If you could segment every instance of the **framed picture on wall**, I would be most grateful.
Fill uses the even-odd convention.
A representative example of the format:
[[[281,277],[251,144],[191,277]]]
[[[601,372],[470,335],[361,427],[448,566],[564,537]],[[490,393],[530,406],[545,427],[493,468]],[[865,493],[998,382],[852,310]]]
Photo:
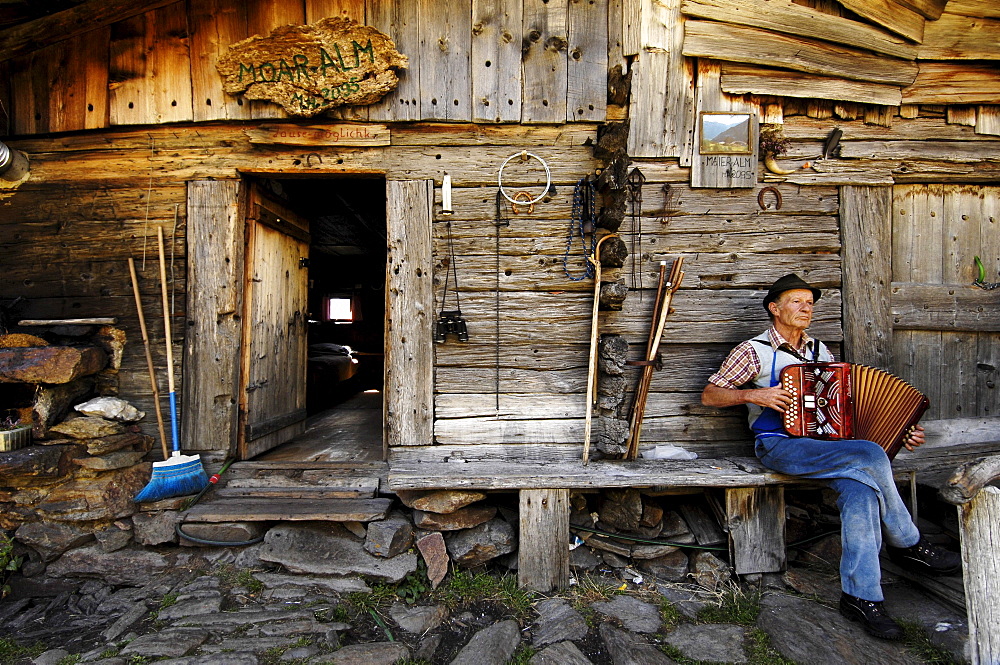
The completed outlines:
[[[752,117],[751,113],[713,112],[701,112],[699,119],[700,131],[699,153],[704,155],[723,154],[747,155],[754,153],[752,139],[753,134],[751,125]]]

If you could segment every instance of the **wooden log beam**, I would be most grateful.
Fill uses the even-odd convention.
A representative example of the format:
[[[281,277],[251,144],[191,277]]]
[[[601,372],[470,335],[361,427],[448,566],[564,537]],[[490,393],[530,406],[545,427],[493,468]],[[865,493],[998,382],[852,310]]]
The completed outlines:
[[[0,33],[0,61],[28,53],[63,40],[115,23],[176,2],[176,0],[91,0],[69,9],[22,24],[13,27]]]
[[[842,143],[841,158],[874,159],[879,160],[894,159],[938,160],[955,162],[1000,161],[1000,141],[989,140],[981,142],[935,141],[859,141]]]
[[[893,328],[899,330],[933,330],[991,332],[1000,331],[1000,312],[996,307],[996,296],[993,292],[966,285],[947,285],[892,282],[892,304]]]
[[[1000,662],[1000,607],[995,598],[995,585],[1000,576],[1000,489],[986,486],[973,500],[958,509],[962,543],[963,575],[968,615],[971,652],[971,662],[975,665]]]
[[[706,19],[832,42],[911,60],[916,57],[916,49],[913,45],[868,24],[829,14],[785,0],[771,0],[765,3],[754,0],[685,0],[681,6],[681,12],[686,15]]]
[[[908,86],[916,78],[917,68],[915,63],[873,54],[869,52],[801,37],[784,35],[764,30],[708,21],[688,20],[685,24],[684,55],[791,69],[797,71],[878,83]]]
[[[518,582],[520,586],[544,593],[569,587],[569,489],[524,489],[519,492]]]
[[[923,16],[893,0],[837,0],[841,5],[862,17],[884,27],[893,32],[918,43],[922,41],[925,28],[925,21]]]
[[[896,2],[906,8],[916,12],[925,18],[935,22],[943,13],[949,0],[896,0]]]
[[[749,94],[849,101],[894,106],[899,106],[901,102],[901,89],[897,86],[871,83],[835,77],[811,75],[783,70],[724,63],[722,68],[721,83],[723,91],[732,94]]]
[[[923,43],[917,48],[917,58],[925,60],[1000,60],[1000,20],[988,18],[970,17],[947,13],[938,20],[927,23]]]
[[[952,504],[960,506],[966,504],[974,499],[984,487],[1000,478],[1000,456],[995,455],[970,461],[958,467],[948,480],[946,486],[940,489],[939,493],[942,499]]]

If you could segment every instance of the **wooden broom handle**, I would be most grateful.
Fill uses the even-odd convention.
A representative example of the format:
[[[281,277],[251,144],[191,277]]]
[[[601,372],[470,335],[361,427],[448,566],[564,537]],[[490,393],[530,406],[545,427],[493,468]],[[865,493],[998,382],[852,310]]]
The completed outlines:
[[[163,230],[161,226],[157,226],[160,281],[161,285],[162,307],[166,339],[165,342],[168,385],[168,392],[174,393],[172,338],[168,300],[165,259]]]
[[[164,458],[168,458],[169,454],[163,419],[160,407],[160,398],[159,393],[145,320],[142,305],[135,267],[133,258],[129,257],[128,263],[141,333],[154,402],[154,406],[160,440]]]

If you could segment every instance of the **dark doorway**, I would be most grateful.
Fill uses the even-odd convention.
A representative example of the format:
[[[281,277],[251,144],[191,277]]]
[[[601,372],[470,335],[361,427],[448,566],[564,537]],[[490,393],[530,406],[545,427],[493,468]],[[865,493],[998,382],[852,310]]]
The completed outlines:
[[[309,222],[306,400],[308,419],[304,433],[260,458],[290,461],[332,461],[381,459],[384,369],[386,232],[386,189],[384,178],[355,177],[318,179],[272,178],[262,181],[269,193]]]

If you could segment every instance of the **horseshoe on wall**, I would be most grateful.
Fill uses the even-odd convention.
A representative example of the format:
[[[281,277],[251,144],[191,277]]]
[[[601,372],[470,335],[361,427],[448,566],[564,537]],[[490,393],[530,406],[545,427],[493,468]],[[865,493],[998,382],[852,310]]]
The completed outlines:
[[[775,198],[775,210],[782,208],[782,196],[779,190],[771,185],[766,187],[762,188],[758,194],[757,199],[758,204],[761,210],[767,210],[768,208],[764,201],[764,197],[765,193],[770,192],[774,194]]]

